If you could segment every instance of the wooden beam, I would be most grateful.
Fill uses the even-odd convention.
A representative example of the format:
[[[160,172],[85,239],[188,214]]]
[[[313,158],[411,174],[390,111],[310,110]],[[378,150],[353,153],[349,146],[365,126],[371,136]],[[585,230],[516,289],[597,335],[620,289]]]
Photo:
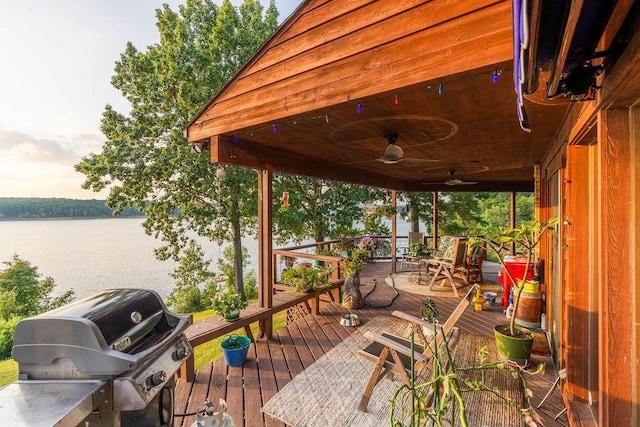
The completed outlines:
[[[255,168],[272,172],[281,171],[296,175],[309,176],[327,179],[361,184],[371,186],[379,186],[379,182],[387,182],[390,188],[402,189],[407,185],[404,181],[381,176],[370,172],[358,169],[352,166],[347,167],[343,165],[320,162],[300,154],[285,150],[277,149],[242,139],[235,140],[225,136],[213,136],[211,140],[211,156],[212,162],[230,164],[243,167]]]
[[[260,307],[269,308],[273,307],[273,269],[274,271],[272,252],[272,178],[271,171],[261,170],[258,175],[259,179],[258,183],[259,187],[258,220],[258,257],[259,291],[259,301]],[[272,338],[272,317],[271,316],[260,320],[260,333],[268,339]]]

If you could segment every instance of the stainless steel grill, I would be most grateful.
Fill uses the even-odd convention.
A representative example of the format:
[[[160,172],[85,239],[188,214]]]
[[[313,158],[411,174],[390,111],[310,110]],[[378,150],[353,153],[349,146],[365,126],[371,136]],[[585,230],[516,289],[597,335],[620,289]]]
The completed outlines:
[[[57,425],[112,426],[155,426],[172,424],[174,375],[193,350],[183,334],[189,321],[168,311],[158,294],[150,290],[134,289],[112,289],[52,311],[20,321],[16,328],[13,352],[13,358],[19,363],[19,380],[0,392],[0,412],[9,426]]]

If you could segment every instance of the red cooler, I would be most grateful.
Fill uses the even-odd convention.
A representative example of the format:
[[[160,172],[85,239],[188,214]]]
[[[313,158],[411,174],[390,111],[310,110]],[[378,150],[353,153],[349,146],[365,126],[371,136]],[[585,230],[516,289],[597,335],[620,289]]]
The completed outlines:
[[[516,280],[521,280],[524,274],[526,263],[526,259],[522,259],[506,256],[504,262],[506,268],[511,275]],[[511,291],[511,288],[514,283],[504,271],[500,271],[498,278],[499,282],[503,283],[504,287],[502,298],[503,309],[505,310],[508,308]],[[534,265],[533,263],[529,265],[526,280],[532,280],[534,277]]]

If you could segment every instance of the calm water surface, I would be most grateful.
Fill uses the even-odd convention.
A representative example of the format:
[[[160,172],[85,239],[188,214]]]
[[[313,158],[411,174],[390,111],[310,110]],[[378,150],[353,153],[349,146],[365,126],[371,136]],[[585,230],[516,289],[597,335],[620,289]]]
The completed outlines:
[[[117,287],[130,287],[154,289],[165,299],[174,287],[174,279],[168,275],[176,267],[172,261],[160,262],[153,257],[153,249],[161,245],[152,237],[146,235],[142,227],[143,218],[114,218],[110,219],[56,220],[34,221],[0,221],[0,261],[9,261],[15,253],[37,267],[42,276],[51,276],[55,281],[56,285],[54,293],[59,294],[69,289],[73,289],[77,298],[92,295],[102,290]],[[255,259],[256,244],[254,240],[245,241],[251,256]],[[215,245],[209,252],[212,257],[217,258],[219,246]]]
[[[131,287],[155,290],[165,299],[174,287],[174,279],[168,275],[176,267],[172,261],[160,262],[153,255],[153,249],[160,246],[160,242],[145,234],[141,218],[110,218],[105,219],[52,220],[36,221],[0,221],[0,261],[9,261],[15,253],[38,268],[43,277],[50,276],[55,282],[54,294],[58,295],[69,289],[74,290],[77,298],[89,296],[109,288]],[[247,248],[252,261],[257,259],[257,245],[254,238],[244,238],[243,243]],[[220,248],[215,244],[208,244],[204,251],[215,260],[225,245]],[[406,233],[409,224],[399,221],[398,234]],[[247,271],[257,268],[253,261]]]

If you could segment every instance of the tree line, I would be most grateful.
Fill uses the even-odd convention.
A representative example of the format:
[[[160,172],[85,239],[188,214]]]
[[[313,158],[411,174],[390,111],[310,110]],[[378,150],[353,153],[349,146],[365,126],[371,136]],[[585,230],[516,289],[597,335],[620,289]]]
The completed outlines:
[[[95,218],[110,217],[114,216],[114,209],[106,206],[105,200],[85,200],[62,198],[0,198],[0,220],[35,219],[64,218]],[[142,213],[134,207],[127,207],[118,215],[123,217],[138,216],[142,216]]]

